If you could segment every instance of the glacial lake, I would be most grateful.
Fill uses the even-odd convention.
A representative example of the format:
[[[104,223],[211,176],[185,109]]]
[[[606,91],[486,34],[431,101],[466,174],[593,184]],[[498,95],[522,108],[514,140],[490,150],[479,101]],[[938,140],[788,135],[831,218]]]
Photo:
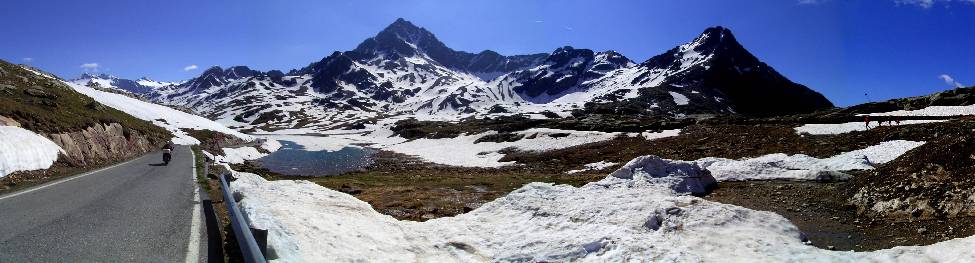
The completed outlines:
[[[273,172],[285,175],[322,176],[337,175],[365,168],[373,164],[373,156],[377,151],[373,149],[350,146],[337,151],[308,151],[302,146],[293,142],[280,140],[282,146],[279,150],[256,160],[261,166]]]

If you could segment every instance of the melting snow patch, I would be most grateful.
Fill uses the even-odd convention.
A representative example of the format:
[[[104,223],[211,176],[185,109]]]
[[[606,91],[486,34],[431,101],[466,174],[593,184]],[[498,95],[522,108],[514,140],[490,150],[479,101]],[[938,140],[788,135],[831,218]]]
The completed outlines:
[[[681,133],[681,129],[673,129],[669,130],[664,130],[657,132],[645,132],[638,134],[643,137],[647,140],[652,140],[669,137],[677,136]]]
[[[0,126],[0,178],[16,171],[26,171],[42,169],[47,169],[58,159],[59,153],[64,151],[59,146],[49,139],[30,131],[19,127],[9,126]]]
[[[333,135],[325,136],[297,135],[258,135],[262,138],[266,138],[268,142],[273,141],[277,144],[277,148],[281,148],[280,141],[285,141],[292,142],[300,146],[307,151],[338,151],[346,147],[356,147],[351,144],[357,141]]]
[[[600,162],[585,164],[583,169],[575,170],[570,170],[565,173],[567,174],[573,174],[586,171],[595,171],[602,170],[616,165],[618,164],[614,162],[600,161]]]
[[[689,103],[689,99],[685,96],[682,94],[675,92],[669,92],[669,93],[673,98],[674,103],[678,105],[688,105]]]
[[[695,162],[702,167],[710,171],[714,177],[721,181],[785,179],[807,180],[832,179],[837,175],[834,171],[861,170],[873,169],[875,165],[891,161],[908,151],[924,144],[924,142],[897,140],[882,143],[864,149],[847,152],[829,158],[821,159],[801,154],[787,155],[782,153],[765,155],[760,157],[738,160],[711,157],[700,159]]]
[[[864,114],[866,115],[877,116],[952,116],[975,115],[975,105],[969,105],[967,106],[931,106],[917,110],[903,110],[881,113]]]
[[[255,227],[269,230],[268,249],[278,257],[275,262],[331,261],[337,262],[516,262],[563,261],[599,262],[649,261],[668,262],[910,262],[975,261],[975,236],[918,247],[899,247],[871,252],[828,251],[804,244],[798,229],[785,218],[773,213],[713,202],[688,195],[684,192],[707,183],[708,173],[693,163],[672,161],[646,156],[635,159],[608,178],[579,187],[541,183],[531,183],[465,214],[423,222],[401,221],[377,212],[368,204],[349,195],[305,181],[268,181],[254,174],[234,173],[239,178],[231,184],[231,190],[243,197],[240,202],[250,224]]]
[[[856,131],[864,131],[868,129],[863,122],[847,122],[849,123],[831,124],[807,124],[795,128],[797,133],[806,133],[814,135],[841,134]],[[947,120],[904,120],[906,121],[901,121],[899,125],[917,124],[938,122],[942,122]]]
[[[215,156],[214,160],[218,162],[225,163],[238,164],[243,163],[247,160],[254,160],[266,156],[266,154],[259,152],[256,148],[252,147],[241,147],[239,148],[223,148],[224,154],[223,156]]]
[[[525,136],[521,139],[513,142],[474,142],[480,138],[497,132],[489,132],[473,135],[461,135],[454,138],[438,139],[429,139],[423,138],[390,145],[382,147],[383,149],[405,154],[417,156],[431,162],[440,164],[470,167],[497,167],[514,164],[514,162],[499,162],[503,155],[499,151],[507,148],[523,151],[533,151],[538,152],[565,148],[612,139],[620,134],[589,131],[577,131],[540,128],[535,128],[515,133]]]

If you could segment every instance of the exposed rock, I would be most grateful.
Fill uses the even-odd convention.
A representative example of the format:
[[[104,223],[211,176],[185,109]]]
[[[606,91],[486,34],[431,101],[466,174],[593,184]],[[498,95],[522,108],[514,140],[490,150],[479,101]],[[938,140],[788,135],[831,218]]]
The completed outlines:
[[[21,127],[21,124],[18,122],[10,118],[0,115],[0,126],[8,126]]]
[[[128,130],[116,123],[109,124],[98,124],[76,132],[49,134],[45,135],[62,148],[66,156],[62,160],[74,166],[85,166],[127,159],[151,151],[155,147],[148,137],[132,130]]]

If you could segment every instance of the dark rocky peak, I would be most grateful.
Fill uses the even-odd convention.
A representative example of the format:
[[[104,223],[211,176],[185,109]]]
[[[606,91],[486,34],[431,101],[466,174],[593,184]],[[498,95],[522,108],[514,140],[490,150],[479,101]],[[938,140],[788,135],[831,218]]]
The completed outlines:
[[[742,48],[732,33],[731,30],[720,26],[708,28],[701,34],[691,43],[695,44],[694,50],[699,51],[710,51],[722,49],[737,48]]]
[[[580,67],[588,65],[593,65],[593,70],[602,71],[606,71],[626,67],[630,65],[632,61],[620,54],[614,51],[595,52],[588,49],[577,49],[570,46],[565,46],[557,49],[545,59],[545,63],[551,65],[555,68],[564,67]]]
[[[234,79],[239,78],[251,77],[253,76],[262,74],[262,72],[251,69],[245,66],[235,66],[225,70],[224,73],[225,77]]]
[[[546,63],[551,64],[555,67],[561,67],[573,62],[583,61],[588,62],[593,60],[595,54],[592,50],[586,49],[576,49],[570,46],[565,46],[557,49],[546,59]]]
[[[225,69],[218,66],[213,66],[202,73],[199,78],[212,78],[221,80],[242,78],[251,77],[262,73],[259,71],[253,70],[245,66],[236,66]]]
[[[514,56],[505,56],[490,50],[486,50],[476,54],[451,49],[439,40],[429,31],[401,18],[388,26],[374,37],[365,40],[346,55],[355,60],[371,59],[382,55],[386,60],[394,60],[404,57],[411,57],[424,55],[436,63],[446,67],[472,73],[501,72],[509,72],[536,65],[548,54],[537,54]]]
[[[621,54],[612,50],[607,51],[603,51],[596,54],[596,60],[599,61],[616,65],[628,65],[633,63],[633,61]]]
[[[353,50],[360,53],[376,55],[390,55],[395,54],[404,57],[411,57],[420,53],[431,53],[442,56],[451,55],[453,51],[448,48],[441,42],[430,32],[403,19],[399,18],[375,36],[364,41]]]
[[[729,29],[719,26],[708,28],[697,37],[690,42],[676,47],[662,54],[652,57],[640,65],[653,68],[667,68],[676,69],[689,66],[689,64],[702,62],[704,60],[733,60],[738,64],[755,64],[760,62],[739,43]]]
[[[186,87],[188,91],[195,93],[206,89],[213,86],[217,86],[225,84],[234,79],[247,78],[259,75],[264,73],[259,71],[253,70],[245,66],[236,66],[224,69],[218,66],[213,66],[204,71],[201,75],[181,85],[182,87]]]

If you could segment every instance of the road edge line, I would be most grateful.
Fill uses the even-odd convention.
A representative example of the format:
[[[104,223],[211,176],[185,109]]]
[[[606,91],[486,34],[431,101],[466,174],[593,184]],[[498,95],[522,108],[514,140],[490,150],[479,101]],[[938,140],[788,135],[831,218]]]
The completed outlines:
[[[106,167],[91,171],[50,182],[31,188],[26,189],[6,195],[0,196],[0,200],[3,200],[21,195],[26,194],[49,187],[84,177],[93,174],[97,173],[117,167],[134,161],[143,158],[152,153],[147,153],[147,154],[119,163]]]
[[[191,177],[191,182],[194,187],[192,215],[191,216],[190,234],[186,256],[184,262],[188,263],[195,262],[199,262],[200,256],[199,250],[200,244],[200,218],[201,213],[200,210],[202,209],[200,197],[200,190],[199,186],[196,182],[197,169],[195,152],[191,149],[191,154],[193,166]]]

